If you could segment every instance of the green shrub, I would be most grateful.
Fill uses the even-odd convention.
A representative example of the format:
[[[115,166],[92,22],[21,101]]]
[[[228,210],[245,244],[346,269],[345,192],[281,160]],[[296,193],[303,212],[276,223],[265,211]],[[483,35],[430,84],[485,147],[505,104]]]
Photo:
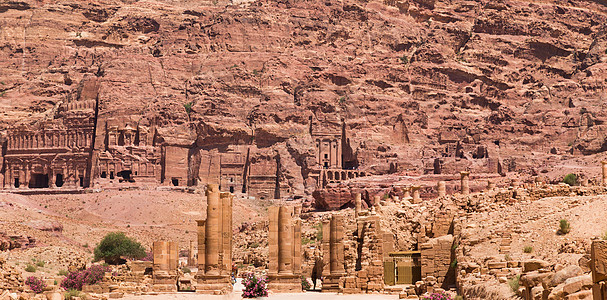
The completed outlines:
[[[59,276],[67,276],[69,274],[67,270],[60,270],[58,273]]]
[[[409,60],[407,56],[405,55],[404,55],[400,57],[401,63],[406,65],[407,64],[409,63]]]
[[[30,272],[36,272],[36,267],[34,265],[28,264],[27,263],[27,267],[26,265],[25,271]]]
[[[87,299],[85,294],[83,294],[79,291],[75,289],[68,289],[64,295],[64,299],[67,300],[71,300],[75,298],[76,297],[80,297],[80,299],[84,299],[85,300]]]
[[[257,248],[261,245],[257,242],[254,242],[250,244],[249,247],[252,248]]]
[[[569,186],[573,186],[577,185],[577,177],[575,174],[569,173],[571,174],[568,174],[564,177],[563,182],[569,185]]]
[[[121,260],[121,257],[126,257],[134,259],[139,259],[146,256],[146,252],[142,245],[133,239],[129,238],[123,232],[113,232],[107,234],[94,250],[94,261],[104,260],[107,264],[119,264]]]
[[[301,241],[302,245],[304,245],[312,243],[312,240],[311,240],[307,237],[303,235],[302,234]]]
[[[192,272],[191,271],[188,267],[182,267],[181,270],[184,274],[188,274]]]
[[[525,246],[523,250],[525,254],[526,253],[531,253],[533,251],[533,247],[531,246]]]
[[[185,109],[187,114],[189,115],[190,114],[192,110],[193,102],[188,102],[184,104],[183,103],[184,109]]]
[[[43,261],[38,261],[36,264],[36,266],[40,267],[44,267],[45,266],[45,262]]]
[[[602,237],[603,240],[607,240],[607,232],[605,232],[605,233]]]
[[[451,262],[450,267],[450,268],[455,269],[457,268],[458,263],[457,259],[455,259]]]
[[[513,292],[517,293],[520,287],[520,275],[518,275],[508,280],[508,283]]]
[[[323,237],[323,228],[322,223],[319,223],[314,226],[314,227],[317,231],[316,236],[316,240],[318,241],[322,241]]]
[[[560,228],[559,230],[561,234],[566,234],[570,232],[570,223],[565,219],[561,219],[560,222]]]

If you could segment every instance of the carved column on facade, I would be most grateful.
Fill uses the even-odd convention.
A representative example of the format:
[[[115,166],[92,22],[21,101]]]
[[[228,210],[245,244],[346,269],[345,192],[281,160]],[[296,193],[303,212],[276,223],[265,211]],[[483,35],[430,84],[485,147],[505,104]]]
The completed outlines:
[[[232,290],[230,278],[232,265],[232,209],[233,195],[230,193],[220,193],[218,184],[209,184],[206,191],[207,201],[207,219],[197,221],[198,225],[198,273],[196,274],[197,284],[196,289],[198,293],[219,294],[225,294]]]
[[[469,175],[470,173],[466,171],[462,171],[461,173],[460,171],[461,181],[461,191],[462,195],[467,195],[470,193],[469,184]]]
[[[269,234],[268,238],[269,246],[269,268],[268,275],[269,289],[275,292],[296,292],[301,291],[301,284],[300,280],[301,272],[301,221],[298,217],[294,219],[294,208],[291,206],[269,207]]]
[[[344,266],[344,221],[343,216],[336,215],[332,215],[331,219],[323,222],[323,231],[325,234],[323,235],[322,246],[324,265],[323,270],[323,277],[324,277],[322,289],[323,292],[338,292],[344,287],[340,285],[341,280],[346,274]]]

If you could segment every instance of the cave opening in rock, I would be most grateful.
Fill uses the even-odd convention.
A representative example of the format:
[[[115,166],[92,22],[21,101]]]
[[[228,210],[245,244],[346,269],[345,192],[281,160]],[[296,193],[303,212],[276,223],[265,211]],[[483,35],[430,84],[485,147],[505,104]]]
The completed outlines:
[[[55,181],[55,185],[58,187],[62,187],[64,183],[63,174],[58,174],[60,173],[56,174]]]
[[[48,174],[33,173],[29,184],[29,188],[47,188],[49,187],[48,180],[49,182]]]
[[[127,181],[131,181],[131,177],[132,171],[130,170],[123,170],[119,172],[118,171],[117,176],[122,177],[123,180]]]

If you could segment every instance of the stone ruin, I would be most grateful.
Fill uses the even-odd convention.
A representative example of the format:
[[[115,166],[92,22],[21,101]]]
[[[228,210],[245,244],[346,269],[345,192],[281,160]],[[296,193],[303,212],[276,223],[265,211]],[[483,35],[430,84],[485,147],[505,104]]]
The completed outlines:
[[[219,192],[219,186],[216,184],[209,184],[206,191],[207,201],[207,219],[198,221],[198,272],[196,276],[197,283],[196,288],[197,292],[215,294],[225,294],[232,289],[230,278],[232,267],[232,209],[233,195],[225,192]]]
[[[592,272],[592,277],[593,287],[592,285],[593,300],[602,300],[607,299],[607,241],[603,240],[593,240],[591,247],[591,258],[590,265]]]
[[[324,222],[322,226],[323,230],[322,249],[323,253],[323,279],[322,292],[340,292],[343,288],[343,283],[341,278],[345,276],[344,245],[344,237],[345,225],[343,216],[332,215],[330,219]]]
[[[153,271],[152,275],[153,285],[153,290],[165,292],[177,292],[177,285],[178,273],[177,275],[179,250],[177,242],[158,241],[153,243]]]
[[[268,278],[268,288],[275,292],[297,292],[301,291],[301,230],[301,221],[294,206],[274,206],[269,208],[268,212],[269,216],[269,233],[268,237],[269,251]]]

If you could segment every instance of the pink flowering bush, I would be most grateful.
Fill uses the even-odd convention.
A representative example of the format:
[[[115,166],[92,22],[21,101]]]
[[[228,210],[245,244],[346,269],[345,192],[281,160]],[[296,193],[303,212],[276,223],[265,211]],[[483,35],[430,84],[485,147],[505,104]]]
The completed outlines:
[[[90,284],[94,284],[101,280],[106,272],[112,271],[111,270],[110,266],[94,265],[89,268],[82,271],[70,272],[62,282],[60,286],[67,290],[71,289],[78,290],[82,290],[83,285]]]
[[[436,293],[432,293],[428,296],[425,296],[421,299],[424,300],[453,300],[449,294],[445,292],[434,292]]]
[[[265,277],[257,278],[254,274],[250,273],[244,278],[242,282],[245,287],[243,291],[243,298],[268,297],[267,280]]]
[[[27,284],[30,288],[30,289],[36,293],[41,293],[44,289],[46,286],[43,280],[38,278],[34,276],[31,276],[26,279],[25,284]]]

